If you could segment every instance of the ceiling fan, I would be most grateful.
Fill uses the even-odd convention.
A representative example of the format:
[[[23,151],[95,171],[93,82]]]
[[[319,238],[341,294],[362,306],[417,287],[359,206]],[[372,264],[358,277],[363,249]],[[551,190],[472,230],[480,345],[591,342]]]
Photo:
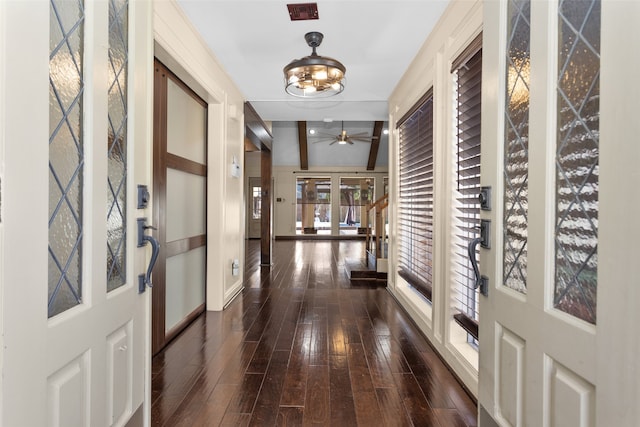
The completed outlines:
[[[359,142],[371,142],[375,139],[379,138],[375,136],[366,136],[368,132],[361,132],[354,134],[349,135],[344,128],[344,122],[342,122],[342,128],[341,132],[337,135],[322,132],[318,132],[318,134],[323,136],[330,137],[329,139],[322,139],[317,141],[313,141],[313,144],[318,143],[331,141],[329,145],[332,145],[336,143],[342,144],[354,144],[354,141]]]

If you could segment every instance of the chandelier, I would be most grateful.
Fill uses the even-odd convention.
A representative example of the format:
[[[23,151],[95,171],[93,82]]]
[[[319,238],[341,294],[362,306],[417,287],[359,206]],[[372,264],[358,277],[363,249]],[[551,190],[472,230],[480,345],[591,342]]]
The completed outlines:
[[[346,72],[345,66],[337,60],[327,57],[320,56],[316,53],[316,49],[321,43],[323,39],[323,34],[319,32],[310,32],[304,35],[307,43],[312,49],[311,55],[291,62],[283,69],[285,77],[285,88],[286,92],[293,96],[315,98],[329,97],[341,93],[344,89],[344,76]]]

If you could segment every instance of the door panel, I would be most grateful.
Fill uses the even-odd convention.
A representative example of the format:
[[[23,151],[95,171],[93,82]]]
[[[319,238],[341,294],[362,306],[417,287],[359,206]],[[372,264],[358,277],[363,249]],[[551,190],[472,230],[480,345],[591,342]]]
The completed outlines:
[[[127,324],[116,330],[107,337],[107,387],[106,391],[107,407],[107,418],[114,424],[124,424],[127,420],[127,403],[130,398],[131,388],[128,381],[131,381],[130,374],[133,368],[133,364],[131,353],[126,351],[129,348],[133,348],[132,322],[128,322]]]
[[[205,291],[204,286],[206,275],[205,267],[206,253],[206,248],[204,246],[185,252],[176,255],[167,259],[166,268],[166,297],[168,302],[166,310],[166,333],[175,327],[185,318],[201,306],[205,298]]]
[[[206,177],[199,176],[182,171],[168,168],[167,173],[166,196],[171,202],[167,203],[166,218],[166,240],[170,242],[188,236],[202,235],[206,233],[206,220],[205,216],[206,212],[205,198],[206,194]]]
[[[47,381],[47,409],[47,424],[56,427],[71,426],[89,425],[90,415],[89,403],[86,397],[90,395],[90,388],[88,387],[89,369],[89,357],[88,353],[84,353],[50,375]]]
[[[154,276],[153,315],[153,354],[157,353],[174,336],[178,333],[197,315],[205,310],[206,267],[206,184],[207,176],[206,153],[207,129],[206,125],[207,104],[156,59],[155,63],[154,100],[154,184],[156,215],[154,222],[158,229],[156,233],[161,246],[167,249],[160,254]]]
[[[145,385],[150,383],[147,315],[150,293],[139,294],[136,275],[146,269],[146,249],[136,251],[136,217],[146,214],[135,209],[135,184],[148,184],[150,146],[144,143],[150,139],[147,124],[151,111],[143,89],[150,80],[148,59],[151,35],[150,4],[142,2],[2,2],[2,76],[12,83],[3,93],[2,102],[15,107],[0,109],[7,144],[4,149],[3,204],[3,220],[7,226],[3,244],[12,249],[2,255],[3,302],[2,393],[2,425],[35,425],[86,426],[124,425],[145,401]],[[135,25],[135,35],[127,29]]]
[[[604,183],[614,181],[627,172],[621,169],[600,167],[602,160],[623,165],[630,141],[621,138],[627,125],[612,127],[612,121],[633,122],[629,114],[602,109],[599,103],[626,82],[599,73],[605,57],[616,57],[615,53],[625,42],[623,37],[600,19],[619,8],[612,2],[597,1],[537,1],[520,0],[505,2],[484,2],[483,133],[482,157],[483,185],[491,186],[495,197],[491,212],[483,212],[483,218],[492,221],[491,249],[482,249],[482,269],[490,279],[489,297],[481,297],[479,403],[499,425],[596,426],[596,404],[600,413],[616,406],[608,378],[622,368],[609,362],[612,355],[598,345],[612,335],[624,341],[625,322],[610,322],[609,317],[623,309],[627,319],[635,318],[637,310],[623,299],[630,283],[611,295],[611,284],[632,273],[633,264],[619,260],[625,249],[599,243],[609,240],[608,232],[625,223],[620,216],[605,214],[606,207],[628,203],[628,194]],[[632,372],[639,363],[627,346],[624,371]],[[631,416],[621,415],[622,423],[600,420],[600,425],[634,425],[637,421]],[[602,274],[599,266],[615,265],[615,273]],[[619,379],[621,386],[638,380],[632,376]],[[638,199],[633,200],[634,209],[638,209]]]
[[[545,404],[549,409],[549,416],[551,424],[555,426],[576,425],[582,426],[595,425],[595,387],[581,377],[562,365],[550,359],[547,360],[548,377],[546,382],[548,387],[545,391]]]
[[[206,117],[202,112],[203,105],[194,98],[186,93],[182,87],[172,80],[168,78],[167,83],[167,115],[170,119],[167,123],[167,151],[173,154],[200,164],[206,164],[206,144],[204,143],[202,130],[206,128]]]
[[[500,369],[497,373],[497,379],[499,390],[499,406],[504,417],[511,425],[517,425],[518,421],[522,419],[523,401],[523,374],[525,370],[525,341],[520,337],[505,328],[498,328],[499,340],[498,346],[499,350]]]

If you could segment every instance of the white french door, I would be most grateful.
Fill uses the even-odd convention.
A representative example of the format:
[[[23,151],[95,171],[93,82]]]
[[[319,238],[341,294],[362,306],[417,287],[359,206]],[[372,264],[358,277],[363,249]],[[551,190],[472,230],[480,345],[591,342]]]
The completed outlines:
[[[151,60],[150,2],[54,0],[50,1],[10,1],[0,3],[2,102],[0,110],[3,144],[2,211],[2,259],[1,280],[3,344],[2,357],[2,410],[0,424],[7,426],[123,426],[135,416],[135,424],[148,423],[149,345],[149,292],[139,293],[138,275],[146,270],[150,250],[137,248],[136,217],[150,217],[149,213],[137,207],[136,184],[150,184]]]
[[[482,218],[491,221],[490,248],[481,251],[483,273],[489,278],[489,293],[481,298],[479,396],[481,425],[522,426],[637,426],[640,375],[639,338],[634,326],[640,319],[637,264],[639,231],[632,215],[640,209],[638,163],[640,156],[637,112],[640,36],[635,29],[640,13],[638,2],[587,0],[565,0],[545,1],[513,0],[484,2],[482,184],[493,189],[492,211],[483,211]]]

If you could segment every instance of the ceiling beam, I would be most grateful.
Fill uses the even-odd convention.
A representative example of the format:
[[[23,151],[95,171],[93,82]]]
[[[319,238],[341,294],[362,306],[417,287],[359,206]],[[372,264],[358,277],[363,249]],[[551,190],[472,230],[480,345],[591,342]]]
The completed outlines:
[[[374,170],[375,168],[382,132],[383,126],[384,121],[375,121],[374,125],[373,136],[370,148],[369,156],[366,170]]]
[[[308,170],[308,156],[307,133],[307,121],[298,121],[298,137],[300,157],[300,170]]]
[[[273,138],[271,133],[264,122],[249,102],[245,102],[244,107],[245,135],[255,146],[261,150],[271,151]]]

